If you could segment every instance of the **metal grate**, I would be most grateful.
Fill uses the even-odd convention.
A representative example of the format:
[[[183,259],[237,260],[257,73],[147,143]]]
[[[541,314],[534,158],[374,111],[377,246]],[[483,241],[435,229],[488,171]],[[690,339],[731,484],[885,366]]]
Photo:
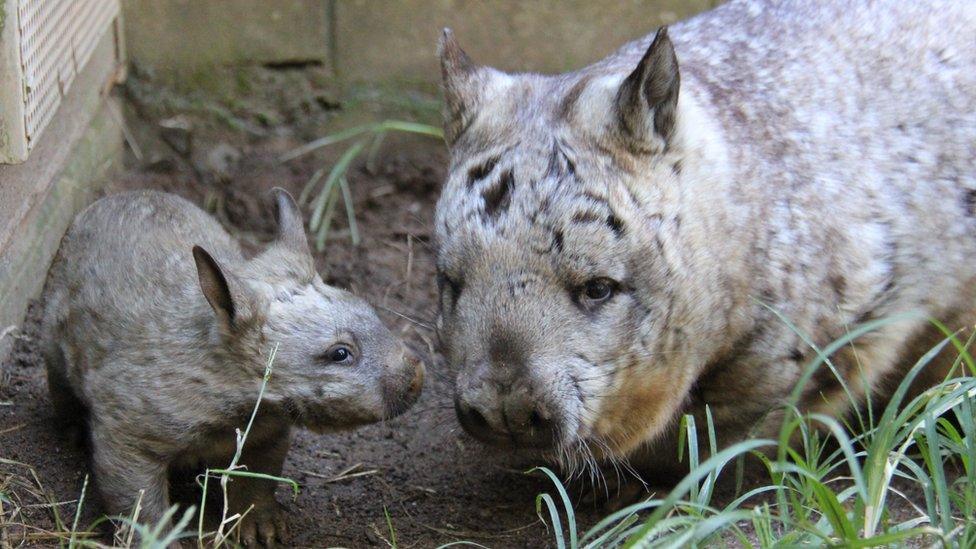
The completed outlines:
[[[62,98],[68,91],[75,77],[87,63],[98,41],[109,28],[110,23],[119,14],[119,0],[18,0],[18,22],[20,34],[20,55],[24,77],[25,105],[25,128],[27,141],[34,141],[53,116]]]

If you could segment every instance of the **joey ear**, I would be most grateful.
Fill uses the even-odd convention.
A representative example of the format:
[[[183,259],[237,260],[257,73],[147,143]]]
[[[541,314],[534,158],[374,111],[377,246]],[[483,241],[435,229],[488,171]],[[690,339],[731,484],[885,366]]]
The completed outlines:
[[[304,228],[302,212],[294,199],[286,190],[276,186],[271,192],[275,202],[275,211],[277,226],[277,240],[290,249],[305,255],[310,255],[307,238]]]
[[[622,83],[617,96],[617,107],[620,124],[624,134],[633,141],[636,149],[643,150],[660,148],[661,144],[654,141],[662,140],[665,149],[669,143],[674,131],[680,82],[678,61],[666,26],[662,26],[657,32],[651,44],[635,69]]]
[[[220,266],[210,254],[200,246],[194,246],[192,251],[196,266],[200,287],[206,299],[218,317],[229,326],[233,325],[237,315],[236,308],[228,282]]]
[[[479,76],[483,69],[475,65],[460,46],[450,28],[445,28],[438,43],[438,52],[442,73],[442,81],[445,100],[445,140],[450,145],[470,122],[476,108],[483,85]]]

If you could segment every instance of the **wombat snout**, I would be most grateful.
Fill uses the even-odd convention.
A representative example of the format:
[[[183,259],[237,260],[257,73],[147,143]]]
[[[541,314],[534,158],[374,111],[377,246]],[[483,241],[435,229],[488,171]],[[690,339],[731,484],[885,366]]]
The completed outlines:
[[[424,362],[418,354],[404,344],[402,359],[399,364],[391,364],[391,369],[396,370],[387,380],[385,388],[386,399],[386,407],[385,418],[389,419],[400,415],[412,406],[418,399],[422,391],[426,370]]]

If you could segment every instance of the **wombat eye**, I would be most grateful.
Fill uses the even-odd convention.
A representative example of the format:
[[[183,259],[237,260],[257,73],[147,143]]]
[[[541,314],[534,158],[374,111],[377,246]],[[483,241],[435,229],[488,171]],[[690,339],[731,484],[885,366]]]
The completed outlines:
[[[352,360],[353,354],[349,347],[342,345],[336,345],[325,353],[325,358],[329,361],[335,363],[346,363]]]
[[[617,286],[616,282],[608,278],[602,277],[589,280],[585,283],[581,289],[581,296],[582,300],[587,302],[591,305],[601,303],[609,299],[613,294]]]

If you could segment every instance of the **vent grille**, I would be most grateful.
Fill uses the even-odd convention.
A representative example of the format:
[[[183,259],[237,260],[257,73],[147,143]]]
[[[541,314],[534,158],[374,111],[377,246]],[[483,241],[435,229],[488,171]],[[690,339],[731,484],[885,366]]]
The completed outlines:
[[[20,37],[20,56],[23,69],[25,100],[25,133],[28,141],[33,141],[53,117],[62,98],[68,91],[75,77],[87,63],[98,41],[102,37],[119,13],[119,0],[17,0]]]

